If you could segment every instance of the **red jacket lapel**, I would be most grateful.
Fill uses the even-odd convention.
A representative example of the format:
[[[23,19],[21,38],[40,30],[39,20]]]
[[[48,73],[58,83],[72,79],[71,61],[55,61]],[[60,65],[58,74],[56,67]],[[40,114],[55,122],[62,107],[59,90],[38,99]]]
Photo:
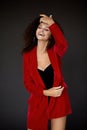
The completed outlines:
[[[53,48],[51,49],[49,49],[48,52],[51,63],[54,69],[54,85],[52,86],[56,86],[55,87],[59,85],[60,85],[61,81],[61,75],[62,77],[61,73],[60,62],[58,58],[56,53],[54,52]]]
[[[45,87],[44,83],[39,74],[37,68],[37,53],[36,55],[37,51],[36,53],[36,47],[32,50],[31,59],[31,71],[33,80],[35,81],[37,85],[38,85],[38,84],[44,88],[45,88]]]

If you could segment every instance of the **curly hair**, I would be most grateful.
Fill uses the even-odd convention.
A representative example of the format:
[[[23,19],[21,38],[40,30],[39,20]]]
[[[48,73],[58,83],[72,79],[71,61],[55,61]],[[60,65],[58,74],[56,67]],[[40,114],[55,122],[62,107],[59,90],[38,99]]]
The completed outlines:
[[[39,16],[35,18],[28,26],[25,30],[24,33],[23,38],[24,36],[24,46],[22,50],[22,53],[27,52],[31,50],[36,46],[37,46],[37,42],[36,33],[37,28],[40,23],[40,20],[41,16]],[[51,35],[51,39],[50,37],[47,47],[47,49],[51,48],[55,43],[54,37]],[[61,30],[62,32],[62,30],[58,23],[55,21],[57,23]]]

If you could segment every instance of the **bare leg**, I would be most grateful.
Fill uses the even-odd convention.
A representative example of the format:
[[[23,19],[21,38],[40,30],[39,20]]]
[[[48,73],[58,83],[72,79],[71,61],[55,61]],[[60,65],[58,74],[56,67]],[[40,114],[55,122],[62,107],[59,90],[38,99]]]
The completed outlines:
[[[53,119],[51,119],[51,130],[65,130],[66,122],[66,116],[62,117]]]

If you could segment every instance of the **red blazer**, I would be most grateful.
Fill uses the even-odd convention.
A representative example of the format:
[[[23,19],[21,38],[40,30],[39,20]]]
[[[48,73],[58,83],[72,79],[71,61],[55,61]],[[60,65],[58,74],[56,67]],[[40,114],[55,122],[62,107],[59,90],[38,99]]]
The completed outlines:
[[[55,87],[60,85],[65,87],[65,88],[62,95],[61,96],[56,98],[52,97],[51,96],[50,101],[48,105],[48,97],[43,95],[43,90],[46,89],[46,88],[38,72],[37,67],[37,57],[36,55],[37,47],[28,52],[23,54],[23,65],[24,85],[27,90],[30,94],[28,102],[29,103],[28,112],[27,127],[29,128],[33,128],[33,130],[47,130],[47,123],[48,119],[55,118],[67,115],[67,114],[71,113],[71,109],[70,105],[69,98],[67,91],[67,86],[65,82],[62,74],[61,63],[61,59],[62,57],[65,53],[67,49],[67,42],[65,39],[63,34],[56,23],[55,23],[49,27],[50,30],[55,40],[55,42],[54,46],[50,49],[47,50],[50,60],[54,70],[54,81],[53,86],[55,86]],[[38,124],[39,121],[39,126]]]

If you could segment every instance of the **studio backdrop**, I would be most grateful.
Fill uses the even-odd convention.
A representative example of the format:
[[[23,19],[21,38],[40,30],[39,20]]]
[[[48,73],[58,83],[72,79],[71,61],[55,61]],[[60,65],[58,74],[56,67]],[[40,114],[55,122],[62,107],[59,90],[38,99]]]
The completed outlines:
[[[87,59],[86,54],[87,48],[86,50],[87,44],[87,23],[86,14],[87,10],[86,7],[86,3],[84,0],[74,1],[62,1],[64,0],[59,1],[51,0],[53,1],[47,0],[12,0],[14,1],[6,0],[8,1],[4,0],[0,2],[0,130],[26,130],[27,107],[27,101],[29,94],[25,89],[23,82],[23,78],[22,57],[21,52],[23,45],[23,34],[28,24],[37,16],[41,13],[44,13],[48,15],[52,14],[54,18],[58,21],[63,29],[64,33],[65,36],[68,42],[68,48],[67,52],[63,58],[62,60],[63,68],[63,72],[65,79],[66,82],[68,86],[68,90],[70,97],[72,108],[72,114],[68,116],[67,121],[67,130],[86,130],[87,128],[87,122],[86,124],[87,118],[87,79],[86,81],[87,75],[86,71],[87,65]]]

